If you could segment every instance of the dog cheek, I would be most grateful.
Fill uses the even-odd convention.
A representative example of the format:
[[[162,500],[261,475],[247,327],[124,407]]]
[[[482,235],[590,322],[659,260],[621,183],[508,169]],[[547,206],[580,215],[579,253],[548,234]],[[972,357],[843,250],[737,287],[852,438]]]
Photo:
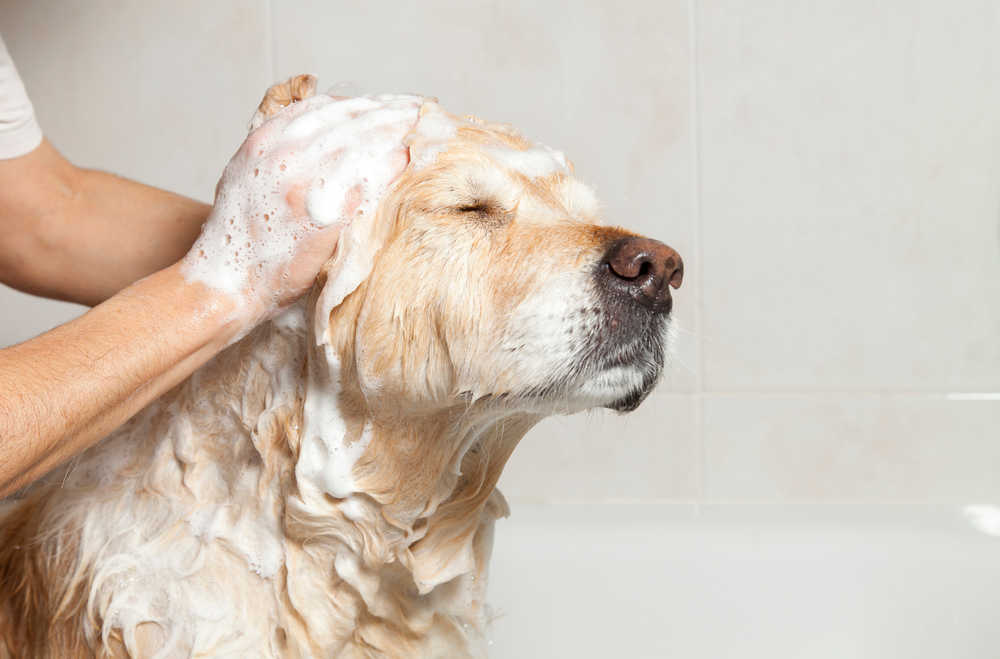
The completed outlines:
[[[359,326],[356,357],[359,383],[368,401],[384,400],[393,404],[435,405],[447,399],[453,388],[453,372],[448,353],[433,330],[433,319],[416,307],[397,311],[385,318],[366,317],[364,325]]]

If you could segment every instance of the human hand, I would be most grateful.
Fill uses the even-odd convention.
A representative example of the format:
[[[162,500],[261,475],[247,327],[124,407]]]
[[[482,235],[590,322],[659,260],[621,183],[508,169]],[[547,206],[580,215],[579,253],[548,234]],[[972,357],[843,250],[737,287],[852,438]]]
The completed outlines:
[[[408,164],[408,154],[401,140],[416,122],[422,98],[411,96],[384,96],[340,99],[325,95],[313,96],[285,107],[266,106],[274,89],[285,87],[295,79],[270,90],[253,122],[253,130],[227,166],[217,187],[215,203],[199,237],[183,261],[183,275],[237,298],[247,327],[272,316],[306,292],[336,245],[341,229],[359,216],[373,213],[386,189]]]

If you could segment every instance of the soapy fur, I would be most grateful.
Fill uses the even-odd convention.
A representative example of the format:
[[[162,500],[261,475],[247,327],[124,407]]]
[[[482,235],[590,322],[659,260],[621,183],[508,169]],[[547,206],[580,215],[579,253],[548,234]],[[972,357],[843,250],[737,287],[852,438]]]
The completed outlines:
[[[336,251],[308,297],[232,346],[74,463],[6,506],[0,527],[0,657],[189,657],[477,657],[486,655],[486,583],[494,520],[509,513],[495,483],[518,441],[542,416],[613,403],[656,378],[665,332],[653,331],[635,346],[621,339],[616,316],[597,299],[593,273],[608,245],[629,232],[598,224],[595,195],[572,177],[572,165],[550,150],[533,146],[508,127],[455,117],[428,101],[408,141],[412,163],[376,209],[347,226]]]

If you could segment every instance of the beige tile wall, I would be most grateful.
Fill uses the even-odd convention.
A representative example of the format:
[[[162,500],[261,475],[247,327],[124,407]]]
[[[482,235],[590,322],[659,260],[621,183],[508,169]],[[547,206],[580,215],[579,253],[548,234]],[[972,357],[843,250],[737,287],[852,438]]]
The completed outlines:
[[[674,370],[656,395],[629,418],[603,412],[548,420],[527,437],[502,480],[508,497],[515,500],[986,501],[1000,499],[1000,420],[1000,389],[1000,7],[990,0],[849,2],[674,0],[655,2],[330,2],[326,0],[237,2],[0,1],[0,30],[19,65],[46,133],[72,160],[207,199],[259,96],[272,80],[306,70],[347,91],[412,91],[436,95],[449,108],[515,124],[531,137],[565,150],[603,198],[609,220],[665,240],[684,253],[689,269],[675,312],[683,330]],[[2,290],[0,298],[0,346],[22,340],[78,313],[79,309]]]

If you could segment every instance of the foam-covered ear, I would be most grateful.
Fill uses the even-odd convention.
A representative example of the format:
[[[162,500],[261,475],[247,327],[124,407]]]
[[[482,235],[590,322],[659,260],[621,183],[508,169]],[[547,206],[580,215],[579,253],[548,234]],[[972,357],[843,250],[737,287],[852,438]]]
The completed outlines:
[[[376,213],[356,218],[342,230],[334,255],[324,266],[325,282],[315,304],[314,327],[316,345],[322,345],[329,342],[329,324],[331,312],[370,275],[373,269],[376,256],[384,244],[386,231],[380,231],[380,223],[387,222],[391,219],[384,216],[385,210],[381,204]]]
[[[446,150],[456,134],[458,123],[454,117],[446,112],[434,100],[428,100],[421,105],[418,123],[406,138],[406,145],[410,148],[411,166],[415,169],[420,169],[433,163],[439,154]]]
[[[351,436],[343,420],[338,397],[342,384],[343,363],[332,342],[331,317],[337,307],[369,277],[390,230],[391,212],[384,198],[374,212],[358,216],[342,229],[334,254],[324,265],[319,279],[322,283],[312,310],[313,338],[308,350],[298,459],[296,463],[296,477],[301,497],[308,509],[328,511],[325,516],[332,515],[328,493],[339,500],[355,491],[351,473],[354,463],[365,449],[368,440]]]
[[[370,275],[377,255],[386,240],[389,224],[393,221],[385,207],[385,199],[391,196],[394,183],[376,211],[371,215],[358,217],[342,230],[334,256],[324,266],[326,281],[315,305],[314,328],[317,346],[329,342],[329,321],[332,311]],[[445,151],[456,134],[457,122],[434,101],[428,100],[422,104],[417,123],[403,141],[409,150],[409,164],[397,181],[406,176],[409,171],[421,169],[433,163],[437,155]]]

